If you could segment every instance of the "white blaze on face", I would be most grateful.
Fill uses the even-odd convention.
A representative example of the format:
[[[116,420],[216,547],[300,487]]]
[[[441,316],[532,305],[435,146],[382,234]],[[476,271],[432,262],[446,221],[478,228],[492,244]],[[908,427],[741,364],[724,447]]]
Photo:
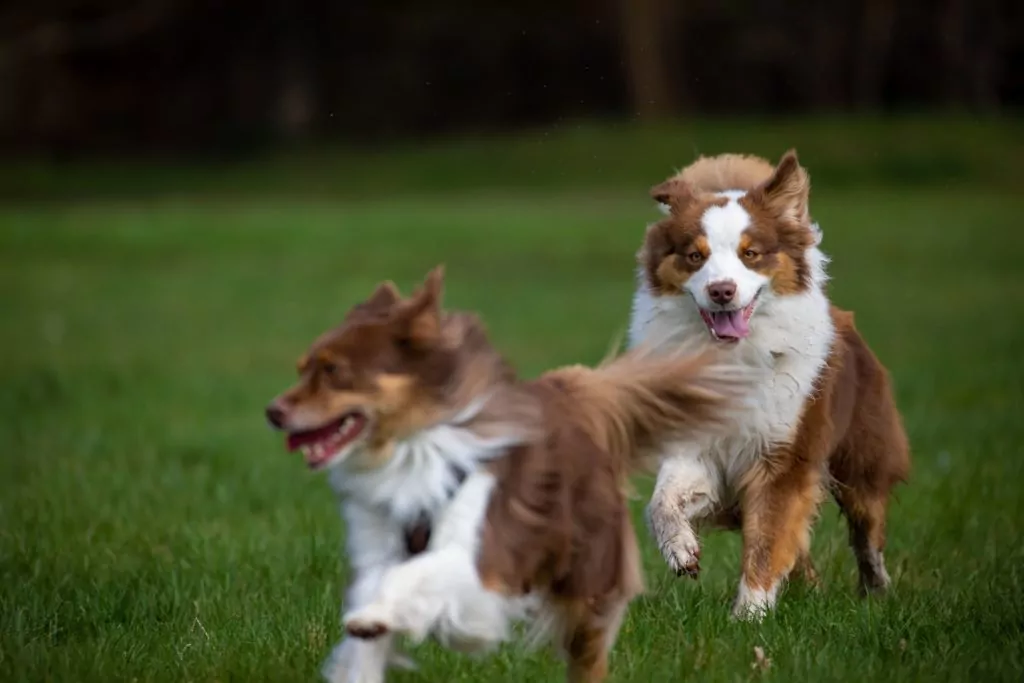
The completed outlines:
[[[759,291],[768,281],[767,277],[746,267],[739,257],[739,248],[743,233],[751,224],[751,217],[737,200],[744,192],[727,192],[722,194],[730,199],[726,206],[713,206],[706,210],[701,220],[710,253],[709,257],[702,267],[687,280],[684,287],[693,297],[700,308],[707,310],[717,310],[723,308],[712,301],[708,291],[709,286],[726,281],[732,281],[736,287],[736,292],[732,301],[724,309],[742,309],[750,305]]]

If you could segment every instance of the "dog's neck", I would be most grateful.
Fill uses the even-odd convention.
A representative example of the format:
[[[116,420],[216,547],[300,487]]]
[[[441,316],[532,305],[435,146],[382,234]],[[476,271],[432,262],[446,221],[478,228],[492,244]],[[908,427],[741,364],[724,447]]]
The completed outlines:
[[[509,449],[532,438],[534,424],[515,419],[515,413],[503,419],[500,412],[511,403],[505,397],[506,391],[496,391],[475,399],[448,418],[394,443],[391,456],[385,465],[371,470],[355,470],[340,466],[330,473],[331,484],[338,494],[383,514],[403,530],[409,554],[422,551],[428,543],[433,520],[450,502],[467,476],[484,464],[507,453]]]

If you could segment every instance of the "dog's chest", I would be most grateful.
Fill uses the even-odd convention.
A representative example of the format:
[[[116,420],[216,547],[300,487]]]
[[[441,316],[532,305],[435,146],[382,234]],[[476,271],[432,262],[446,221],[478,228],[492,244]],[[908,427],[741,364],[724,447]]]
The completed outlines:
[[[815,292],[771,302],[752,325],[752,334],[735,351],[738,360],[768,371],[765,380],[757,386],[751,398],[751,408],[736,425],[731,435],[706,444],[701,456],[712,461],[728,480],[738,477],[758,458],[774,446],[792,441],[807,401],[814,394],[816,382],[827,360],[834,334],[827,300],[821,292]],[[635,294],[630,331],[631,345],[648,344],[661,348],[687,347],[696,349],[712,343],[705,326],[688,297],[654,297],[643,287]]]

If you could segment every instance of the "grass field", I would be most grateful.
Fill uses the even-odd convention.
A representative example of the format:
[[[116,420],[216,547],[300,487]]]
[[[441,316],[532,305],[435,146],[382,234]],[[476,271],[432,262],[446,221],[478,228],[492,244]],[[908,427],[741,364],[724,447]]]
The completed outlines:
[[[893,373],[914,450],[915,472],[892,508],[887,559],[896,587],[887,599],[860,602],[855,596],[855,568],[834,503],[825,506],[812,549],[826,586],[819,593],[794,585],[763,625],[734,624],[727,617],[740,563],[737,536],[707,536],[700,582],[670,577],[645,533],[641,533],[649,591],[629,613],[612,661],[614,681],[1018,681],[1024,679],[1024,298],[1021,133],[1018,123],[896,122],[707,126],[659,133],[595,128],[542,145],[533,137],[311,162],[298,177],[285,162],[222,171],[146,169],[5,169],[7,201],[0,208],[0,448],[0,681],[311,681],[339,633],[338,602],[343,583],[342,525],[325,481],[308,473],[264,425],[261,407],[292,378],[292,363],[308,342],[385,277],[407,288],[438,261],[448,264],[448,304],[482,311],[496,342],[527,376],[561,363],[598,360],[627,321],[635,253],[645,222],[655,215],[645,189],[699,151],[751,150],[776,155],[796,143],[816,182],[811,205],[833,259],[831,296],[856,312],[860,329]],[[420,672],[395,676],[396,681],[558,681],[563,669],[548,653],[525,653],[513,646],[482,662],[459,658],[428,644],[416,650]],[[752,667],[755,645],[764,648],[770,667]]]

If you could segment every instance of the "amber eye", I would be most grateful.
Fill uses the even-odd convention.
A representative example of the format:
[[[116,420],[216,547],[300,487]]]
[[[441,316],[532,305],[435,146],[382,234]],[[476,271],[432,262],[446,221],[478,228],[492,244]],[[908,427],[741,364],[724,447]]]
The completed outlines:
[[[703,261],[704,257],[700,251],[695,250],[688,253],[686,256],[687,259],[690,263],[697,264]]]
[[[758,257],[759,253],[752,249],[748,249],[743,252],[744,257],[748,259],[754,259]]]

